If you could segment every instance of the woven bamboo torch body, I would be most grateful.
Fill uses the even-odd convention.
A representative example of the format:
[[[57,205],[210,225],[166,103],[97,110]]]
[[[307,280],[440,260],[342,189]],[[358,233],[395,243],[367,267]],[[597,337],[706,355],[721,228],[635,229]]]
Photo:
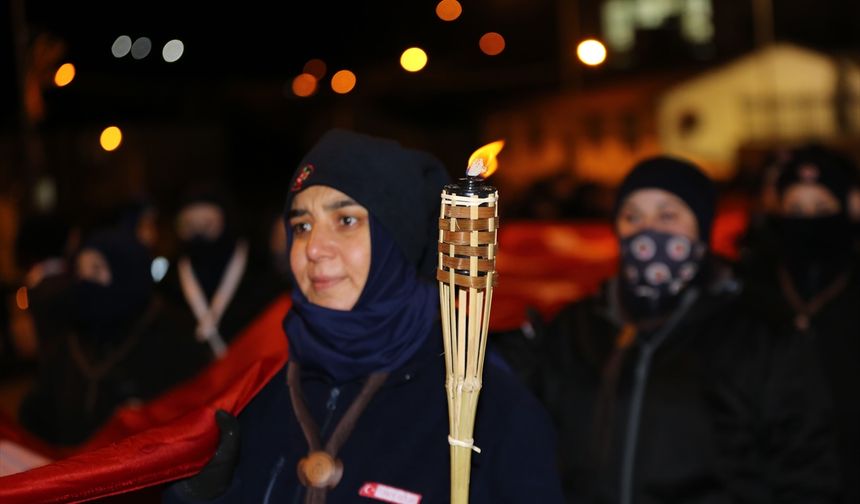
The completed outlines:
[[[449,409],[451,464],[451,503],[464,504],[468,502],[471,454],[480,450],[474,446],[473,435],[476,409],[481,386],[493,289],[496,280],[495,267],[498,221],[498,192],[478,177],[470,176],[445,186],[441,194],[441,208],[439,224],[439,263],[437,274],[439,286],[445,358],[447,375],[446,388]]]

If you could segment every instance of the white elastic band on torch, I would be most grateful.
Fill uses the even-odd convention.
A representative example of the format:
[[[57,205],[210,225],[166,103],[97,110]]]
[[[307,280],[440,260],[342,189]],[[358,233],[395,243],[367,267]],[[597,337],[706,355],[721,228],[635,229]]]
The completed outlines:
[[[473,444],[475,440],[471,439],[467,441],[463,441],[455,439],[449,435],[448,438],[449,445],[467,448],[472,450],[477,453],[481,453],[481,449]]]

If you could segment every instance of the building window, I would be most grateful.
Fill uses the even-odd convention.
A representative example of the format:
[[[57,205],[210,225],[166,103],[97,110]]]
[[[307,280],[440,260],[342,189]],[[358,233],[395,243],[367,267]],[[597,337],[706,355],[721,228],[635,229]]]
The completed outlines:
[[[633,49],[637,30],[647,30],[660,29],[669,18],[680,18],[681,37],[692,44],[703,45],[712,41],[714,34],[712,0],[607,0],[602,6],[601,19],[603,35],[610,48],[617,52],[627,52]]]

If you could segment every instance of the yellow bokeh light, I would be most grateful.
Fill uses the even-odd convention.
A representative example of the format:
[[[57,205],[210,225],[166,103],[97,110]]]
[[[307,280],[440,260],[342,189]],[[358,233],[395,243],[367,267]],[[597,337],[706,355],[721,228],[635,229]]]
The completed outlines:
[[[462,14],[462,5],[456,0],[441,0],[436,7],[436,13],[439,18],[444,21],[454,21]]]
[[[421,70],[426,66],[428,59],[426,52],[418,47],[413,47],[404,51],[401,56],[400,61],[401,66],[406,70],[410,72],[416,72]]]
[[[349,93],[356,85],[356,77],[354,73],[348,70],[340,70],[334,74],[331,80],[331,86],[334,92],[341,94]]]
[[[117,126],[109,126],[103,130],[100,136],[100,146],[106,151],[112,151],[118,148],[122,141],[122,132]]]
[[[292,84],[292,90],[295,95],[299,97],[309,97],[316,91],[317,85],[317,81],[315,77],[308,73],[302,73],[293,79]]]
[[[595,66],[599,65],[605,61],[607,53],[605,46],[600,41],[593,39],[588,39],[581,42],[577,47],[577,56],[582,63],[591,66]]]
[[[312,75],[315,79],[320,80],[324,77],[327,69],[325,62],[320,59],[310,59],[304,66],[303,69],[303,73]]]
[[[59,87],[63,87],[67,85],[72,82],[76,74],[76,70],[73,64],[69,63],[65,63],[59,67],[55,74],[54,79],[55,84]]]
[[[480,39],[479,44],[481,51],[488,55],[493,56],[500,54],[505,48],[505,40],[499,33],[493,32],[485,33]]]

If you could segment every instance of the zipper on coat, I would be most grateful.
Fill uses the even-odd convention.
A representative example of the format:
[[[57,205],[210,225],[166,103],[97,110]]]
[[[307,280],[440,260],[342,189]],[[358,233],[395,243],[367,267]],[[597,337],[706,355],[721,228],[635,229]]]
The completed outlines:
[[[632,504],[634,495],[635,463],[641,417],[641,412],[653,355],[669,334],[675,329],[699,296],[698,290],[694,288],[687,291],[682,298],[679,308],[675,312],[659,331],[654,335],[650,341],[641,343],[639,357],[634,373],[634,381],[629,413],[627,421],[622,460],[620,490],[620,504]]]
[[[325,439],[330,429],[334,414],[337,408],[338,399],[340,395],[341,391],[339,387],[333,387],[330,391],[329,397],[326,403],[326,415],[324,420],[320,429],[320,435],[321,441]]]

